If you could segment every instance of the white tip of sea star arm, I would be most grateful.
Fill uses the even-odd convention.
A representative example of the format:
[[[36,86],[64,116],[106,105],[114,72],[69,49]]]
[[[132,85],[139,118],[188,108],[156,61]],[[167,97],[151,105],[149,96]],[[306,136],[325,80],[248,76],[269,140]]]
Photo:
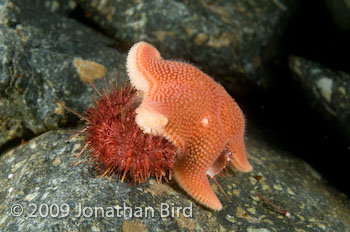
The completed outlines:
[[[146,80],[146,79],[141,69],[142,67],[140,63],[143,60],[149,59],[153,56],[159,58],[160,58],[160,53],[154,47],[149,44],[145,42],[141,41],[133,45],[130,49],[128,53],[126,64],[127,71],[130,81],[131,85],[135,87],[136,89],[141,91],[147,94],[147,93],[149,89],[149,80]]]
[[[140,71],[137,66],[139,49],[140,49],[140,46],[143,46],[144,42],[141,42],[134,44],[130,49],[128,53],[126,64],[126,67],[130,82],[132,86],[141,91],[147,94],[149,86],[147,82]]]
[[[135,110],[136,114],[135,123],[142,129],[144,133],[147,133],[155,135],[159,135],[164,136],[165,131],[164,128],[168,123],[168,118],[166,117],[162,114],[157,112],[151,108],[143,105],[142,104]]]

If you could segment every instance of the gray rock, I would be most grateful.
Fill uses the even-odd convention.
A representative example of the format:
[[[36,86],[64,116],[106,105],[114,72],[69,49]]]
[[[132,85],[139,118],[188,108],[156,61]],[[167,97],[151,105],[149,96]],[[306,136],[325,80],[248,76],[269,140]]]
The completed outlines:
[[[324,0],[329,12],[332,17],[335,24],[338,28],[344,31],[350,32],[350,1],[348,0],[336,0],[338,1],[330,0]]]
[[[253,172],[246,174],[238,173],[230,169],[224,173],[226,177],[216,178],[227,195],[227,198],[213,181],[212,186],[223,203],[223,211],[217,212],[206,209],[196,203],[172,181],[158,185],[153,178],[147,183],[135,186],[123,183],[115,176],[97,178],[93,169],[85,163],[72,166],[74,156],[84,145],[82,138],[78,136],[70,142],[65,141],[72,135],[58,131],[50,131],[27,143],[7,152],[0,157],[0,231],[175,231],[325,231],[350,231],[350,202],[345,195],[334,190],[320,175],[304,162],[293,157],[285,151],[262,142],[264,138],[254,131],[250,131],[246,140],[249,158],[254,168]],[[161,217],[161,203],[173,207],[192,207],[192,218],[188,209],[178,215]],[[260,194],[291,214],[290,218],[282,215],[255,194]],[[128,206],[133,210],[132,217],[121,214]],[[84,215],[79,216],[79,205],[85,208]],[[11,209],[16,213],[20,213],[23,206],[23,213],[19,216],[11,215]],[[110,210],[119,205],[120,216],[115,208],[113,216]],[[79,161],[86,162],[84,155]],[[150,217],[152,210],[155,214]],[[150,215],[145,215],[146,210]]]
[[[156,46],[165,58],[183,59],[194,63],[218,80],[227,81],[226,87],[234,86],[233,91],[246,93],[250,83],[263,89],[269,88],[271,82],[267,66],[280,50],[279,40],[289,18],[293,14],[298,1],[284,0],[273,0],[213,1],[204,0],[198,1],[181,1],[169,0],[141,1],[137,0],[129,1],[115,1],[111,0],[101,1],[95,1],[77,0],[78,4],[82,9],[87,19],[97,24],[105,33],[119,41],[127,48],[137,41],[144,40]],[[236,85],[241,84],[241,88]]]
[[[336,128],[339,132],[343,134],[346,139],[350,142],[350,75],[342,72],[338,74],[319,64],[299,57],[295,57],[291,56],[289,64],[291,69],[295,74],[295,79],[300,83],[309,99],[310,105],[316,109],[325,119],[331,128]]]
[[[113,41],[71,19],[63,17],[58,14],[54,14],[44,8],[40,8],[40,4],[28,4],[28,1],[1,1],[0,8],[0,132],[0,147],[7,142],[17,138],[22,138],[29,134],[39,134],[64,124],[68,121],[67,113],[63,111],[62,105],[71,106],[80,113],[83,108],[78,106],[87,106],[92,99],[88,96],[95,92],[90,86],[83,84],[81,75],[79,75],[74,63],[75,58],[93,61],[102,65],[99,69],[107,70],[107,75],[113,74],[113,69],[117,69],[121,80],[125,77],[125,55],[112,48]],[[98,69],[89,73],[95,75]],[[102,80],[97,85],[103,84]]]

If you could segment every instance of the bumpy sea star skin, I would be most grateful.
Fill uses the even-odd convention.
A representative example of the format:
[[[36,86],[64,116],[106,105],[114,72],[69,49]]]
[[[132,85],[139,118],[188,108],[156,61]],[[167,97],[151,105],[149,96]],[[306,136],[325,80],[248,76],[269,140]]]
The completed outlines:
[[[143,94],[142,102],[136,110],[137,115],[135,121],[144,132],[164,136],[175,144],[181,152],[176,161],[173,170],[175,179],[186,192],[202,204],[214,210],[222,210],[222,205],[210,186],[207,176],[214,177],[226,166],[226,162],[230,161],[234,167],[243,172],[251,171],[252,167],[246,157],[244,141],[244,130],[245,126],[244,117],[239,107],[222,86],[197,68],[189,64],[176,61],[164,60],[156,49],[146,42],[139,42],[130,49],[127,59],[127,69],[131,84]]]

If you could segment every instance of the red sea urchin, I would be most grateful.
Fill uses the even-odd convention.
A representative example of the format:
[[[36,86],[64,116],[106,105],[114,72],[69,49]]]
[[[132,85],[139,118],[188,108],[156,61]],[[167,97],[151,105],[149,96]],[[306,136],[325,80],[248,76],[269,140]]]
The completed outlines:
[[[110,91],[106,83],[103,93],[99,92],[93,83],[91,83],[99,95],[99,99],[93,98],[95,105],[85,110],[84,116],[78,115],[81,118],[87,121],[87,125],[82,131],[85,135],[85,146],[77,157],[87,149],[91,157],[90,161],[100,169],[103,175],[108,175],[115,173],[120,177],[123,182],[126,177],[135,183],[140,183],[146,181],[149,177],[154,176],[159,183],[168,173],[171,180],[172,169],[176,156],[176,148],[164,138],[143,133],[135,122],[135,101],[137,98],[135,89],[128,85],[119,90],[116,85],[115,89],[112,82]]]

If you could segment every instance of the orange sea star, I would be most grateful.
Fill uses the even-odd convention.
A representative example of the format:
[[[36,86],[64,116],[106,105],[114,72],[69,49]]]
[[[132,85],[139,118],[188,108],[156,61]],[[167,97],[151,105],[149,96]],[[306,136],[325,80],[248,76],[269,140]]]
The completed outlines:
[[[226,166],[226,162],[230,161],[234,167],[243,172],[251,171],[252,167],[246,157],[244,141],[244,130],[245,126],[244,117],[239,107],[222,86],[197,68],[187,63],[162,59],[158,50],[145,42],[139,42],[130,49],[127,59],[127,69],[131,84],[143,94],[142,102],[136,110],[137,115],[135,120],[139,127],[146,133],[164,136],[176,145],[181,152],[176,161],[173,169],[175,180],[186,192],[202,204],[214,210],[222,210],[222,205],[210,186],[207,175],[213,178]]]

